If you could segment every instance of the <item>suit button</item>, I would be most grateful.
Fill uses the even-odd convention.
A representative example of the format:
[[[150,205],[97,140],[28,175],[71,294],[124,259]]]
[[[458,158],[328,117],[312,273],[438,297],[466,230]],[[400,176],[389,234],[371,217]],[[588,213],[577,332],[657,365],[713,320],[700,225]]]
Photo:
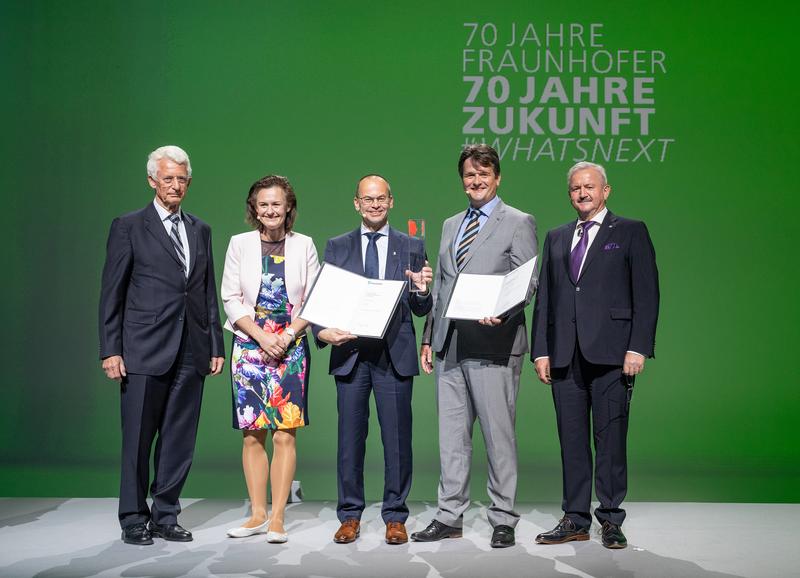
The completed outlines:
[[[571,320],[572,323],[575,323],[576,321],[575,317],[574,319],[573,317]]]
[[[580,290],[580,287],[576,287],[576,292],[580,292],[581,288]]]
[[[188,296],[188,291],[185,291],[184,294],[186,296]]]
[[[183,316],[180,316],[179,319],[179,321],[183,321]]]

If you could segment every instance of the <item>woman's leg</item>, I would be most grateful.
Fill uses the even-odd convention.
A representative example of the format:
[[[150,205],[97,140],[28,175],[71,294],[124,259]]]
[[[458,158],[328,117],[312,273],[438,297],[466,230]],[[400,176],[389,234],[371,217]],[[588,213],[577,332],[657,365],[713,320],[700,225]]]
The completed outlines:
[[[266,489],[269,472],[269,463],[265,448],[267,430],[244,430],[243,435],[243,451],[242,455],[243,469],[249,497],[251,502],[251,518],[245,523],[244,527],[254,527],[264,523],[267,518],[267,504]]]
[[[272,510],[269,530],[277,532],[284,532],[284,513],[296,467],[296,428],[287,430],[276,430],[273,434],[273,448],[271,494],[272,498]]]

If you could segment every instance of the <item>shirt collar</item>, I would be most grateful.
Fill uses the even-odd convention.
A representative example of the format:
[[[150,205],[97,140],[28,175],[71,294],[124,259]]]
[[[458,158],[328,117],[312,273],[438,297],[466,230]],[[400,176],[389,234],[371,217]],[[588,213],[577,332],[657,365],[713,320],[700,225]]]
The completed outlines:
[[[493,199],[488,202],[478,209],[483,215],[487,217],[491,215],[492,212],[500,202],[500,197],[496,195]],[[470,204],[469,209],[474,209]]]
[[[591,220],[599,225],[603,225],[602,224],[608,212],[608,208],[604,207],[602,211],[601,211],[589,220]],[[576,223],[576,230],[579,223],[583,222],[579,218]]]
[[[383,227],[376,232],[388,237],[389,229],[388,221]],[[362,236],[367,233],[372,232],[369,228],[365,226],[362,221],[360,229],[360,233]]]
[[[153,204],[162,222],[167,220],[172,214],[167,210],[163,207],[154,199]],[[182,222],[183,219],[182,210],[179,208],[177,214],[180,218]]]

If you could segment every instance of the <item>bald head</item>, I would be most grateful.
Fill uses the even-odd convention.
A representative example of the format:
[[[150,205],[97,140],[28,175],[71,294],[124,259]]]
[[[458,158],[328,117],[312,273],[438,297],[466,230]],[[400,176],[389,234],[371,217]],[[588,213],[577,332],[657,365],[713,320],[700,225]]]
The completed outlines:
[[[356,190],[356,197],[361,196],[362,190],[362,185],[365,186],[368,184],[375,184],[382,185],[385,189],[387,196],[391,196],[391,188],[387,179],[376,173],[368,174],[359,179]]]
[[[361,215],[363,224],[368,228],[374,231],[381,229],[388,221],[389,210],[393,207],[393,199],[388,181],[379,174],[369,174],[361,178],[358,183],[354,203],[355,210]]]

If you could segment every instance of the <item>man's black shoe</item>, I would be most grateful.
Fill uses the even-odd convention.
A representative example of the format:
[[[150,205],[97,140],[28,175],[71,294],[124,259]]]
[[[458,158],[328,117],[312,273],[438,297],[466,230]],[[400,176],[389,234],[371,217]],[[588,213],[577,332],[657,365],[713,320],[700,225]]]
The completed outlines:
[[[136,523],[122,529],[122,533],[121,537],[124,543],[135,545],[152,545],[154,542],[150,532],[144,523]]]
[[[411,535],[411,540],[419,542],[429,542],[438,541],[445,538],[458,538],[462,537],[462,529],[446,525],[434,519],[427,528],[419,532],[416,532]]]
[[[613,524],[607,521],[604,521],[602,527],[602,542],[604,547],[611,549],[622,549],[627,547],[627,540],[619,525]]]
[[[534,541],[539,544],[560,544],[571,541],[584,541],[589,540],[589,534],[586,528],[580,528],[568,517],[564,516],[553,530],[539,534]]]
[[[156,524],[151,521],[149,527],[150,532],[152,536],[162,538],[168,541],[184,542],[188,542],[193,540],[191,532],[183,528],[177,524],[170,524],[160,525]]]
[[[515,544],[515,529],[506,525],[499,525],[494,527],[490,545],[493,548],[504,548],[512,546]]]

